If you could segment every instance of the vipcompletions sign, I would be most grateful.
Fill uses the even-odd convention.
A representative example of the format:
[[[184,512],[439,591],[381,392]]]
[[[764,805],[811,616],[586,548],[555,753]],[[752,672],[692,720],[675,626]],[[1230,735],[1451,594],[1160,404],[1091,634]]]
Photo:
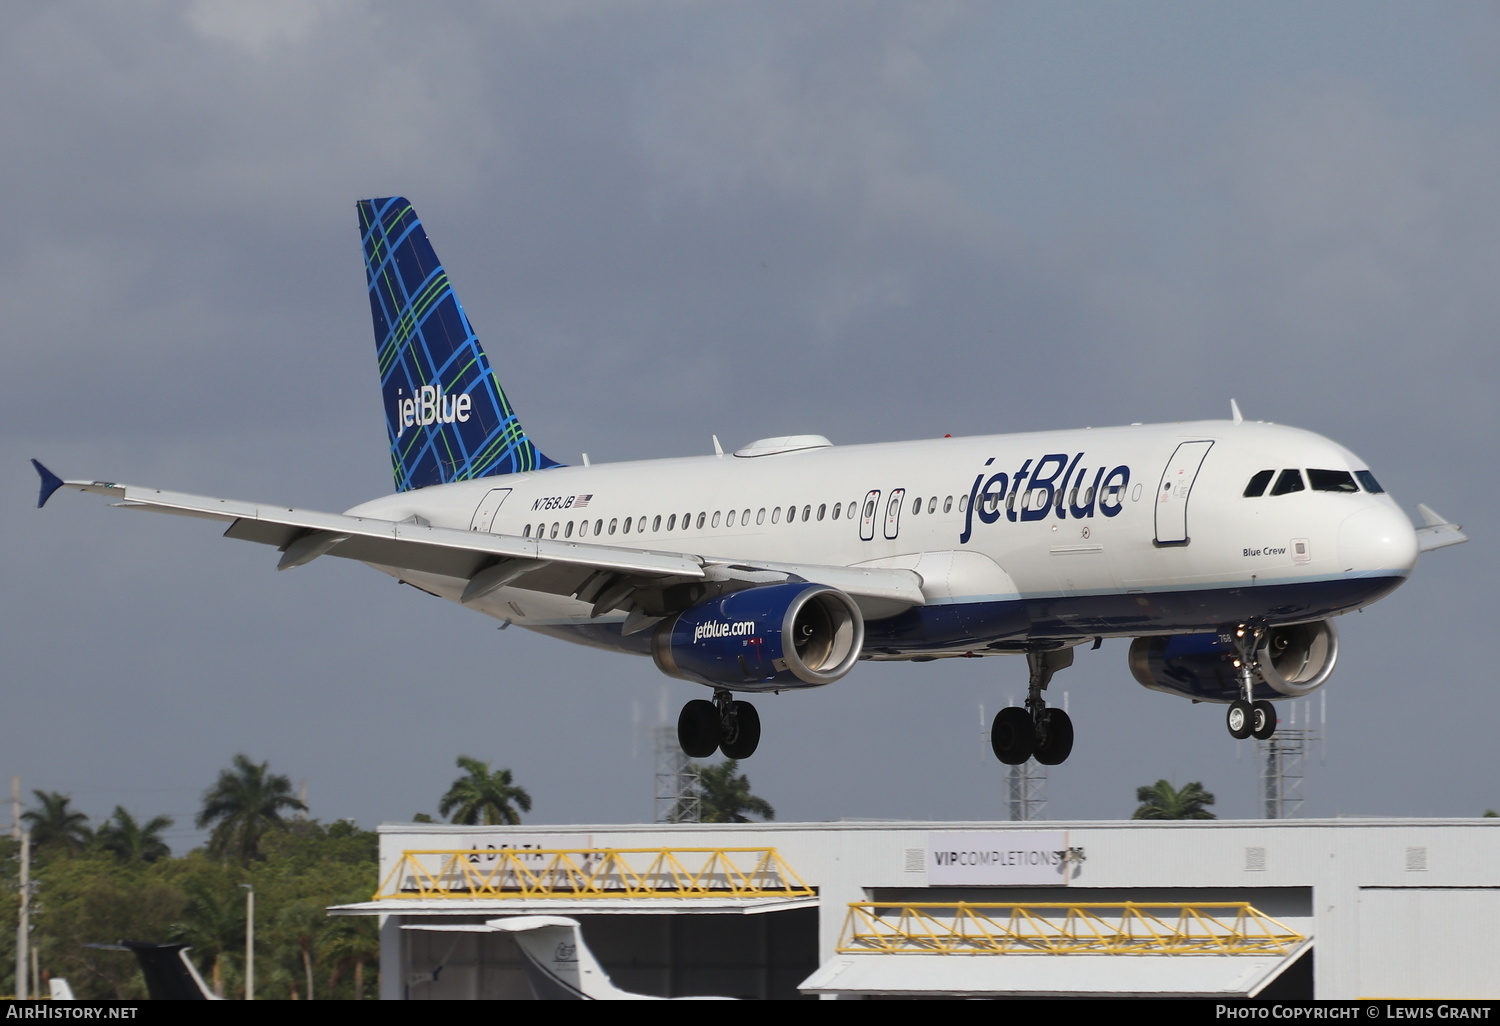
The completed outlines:
[[[934,886],[1058,885],[1067,883],[1069,856],[1066,833],[1062,831],[1033,832],[998,831],[990,832],[929,833],[926,871],[928,884]]]

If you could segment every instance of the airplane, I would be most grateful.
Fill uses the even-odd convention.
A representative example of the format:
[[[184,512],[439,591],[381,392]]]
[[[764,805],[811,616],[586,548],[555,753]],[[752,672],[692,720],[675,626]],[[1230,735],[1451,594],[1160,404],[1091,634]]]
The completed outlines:
[[[670,999],[625,991],[614,985],[583,939],[579,922],[569,916],[532,915],[492,919],[482,924],[413,924],[401,926],[404,930],[456,933],[512,933],[523,958],[523,965],[538,1000],[734,1000],[727,997],[696,996]],[[444,967],[440,966],[430,974],[423,974],[423,982],[435,982]]]
[[[114,944],[92,943],[84,946],[97,949],[129,951],[137,958],[151,1000],[224,1000],[208,987],[187,955],[192,946],[184,943],[160,943],[122,940]]]
[[[1001,763],[1061,764],[1073,749],[1073,726],[1065,710],[1047,705],[1045,691],[1081,644],[1130,637],[1129,668],[1140,685],[1195,701],[1225,704],[1231,736],[1269,738],[1276,729],[1275,701],[1305,696],[1328,681],[1339,652],[1332,618],[1369,605],[1393,591],[1414,569],[1419,552],[1467,541],[1461,530],[1424,506],[1416,528],[1357,455],[1312,431],[1246,420],[1231,399],[1231,419],[840,446],[815,433],[763,438],[727,454],[715,435],[712,455],[570,467],[544,455],[522,426],[410,202],[392,196],[357,203],[396,492],[338,515],[95,480],[61,480],[38,461],[41,506],[63,486],[112,497],[123,507],[227,521],[226,537],[276,546],[281,571],[330,555],[361,561],[427,593],[547,636],[649,657],[663,673],[710,687],[713,698],[687,701],[678,718],[678,741],[688,757],[748,758],[762,734],[756,707],[734,696],[824,686],[842,679],[859,662],[1023,654],[1030,670],[1025,706],[1002,709],[992,722],[991,745]]]

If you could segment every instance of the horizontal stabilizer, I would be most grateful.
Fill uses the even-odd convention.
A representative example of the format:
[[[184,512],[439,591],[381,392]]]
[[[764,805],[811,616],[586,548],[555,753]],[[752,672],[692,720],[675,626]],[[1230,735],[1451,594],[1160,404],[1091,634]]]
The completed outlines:
[[[1419,551],[1425,552],[1469,541],[1466,535],[1462,533],[1460,525],[1449,522],[1425,504],[1419,504],[1417,508],[1423,520],[1423,526],[1416,529]]]

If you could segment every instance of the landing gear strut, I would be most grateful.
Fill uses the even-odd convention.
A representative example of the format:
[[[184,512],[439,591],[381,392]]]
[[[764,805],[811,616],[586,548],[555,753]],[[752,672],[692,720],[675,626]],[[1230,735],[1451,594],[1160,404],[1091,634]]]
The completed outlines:
[[[1225,719],[1232,738],[1243,739],[1252,736],[1259,740],[1269,739],[1274,734],[1278,719],[1274,706],[1268,700],[1254,700],[1254,686],[1259,664],[1255,656],[1265,635],[1265,626],[1241,623],[1235,627],[1233,636],[1237,654],[1235,662],[1242,696],[1230,704]]]
[[[726,757],[737,760],[747,758],[754,753],[759,743],[761,730],[758,712],[750,702],[733,700],[731,691],[716,688],[712,702],[700,699],[687,702],[679,715],[678,728],[679,746],[691,758],[706,758],[721,750]]]
[[[991,741],[996,757],[1006,765],[1019,765],[1031,758],[1044,765],[1059,765],[1067,759],[1071,751],[1074,735],[1070,718],[1064,710],[1048,707],[1042,695],[1056,671],[1073,665],[1072,648],[1027,652],[1030,673],[1027,699],[1024,708],[1010,707],[999,711],[992,724]]]

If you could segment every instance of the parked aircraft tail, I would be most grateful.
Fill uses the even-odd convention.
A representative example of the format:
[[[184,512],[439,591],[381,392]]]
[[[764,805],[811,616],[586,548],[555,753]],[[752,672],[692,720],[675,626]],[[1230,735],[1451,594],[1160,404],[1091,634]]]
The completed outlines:
[[[399,492],[444,483],[560,466],[536,449],[519,422],[411,204],[402,196],[359,201],[358,206],[372,315],[396,487]]]
[[[122,940],[115,944],[90,944],[85,946],[108,950],[128,950],[134,954],[140,966],[150,998],[154,1000],[222,1000],[211,991],[187,956],[190,945],[183,943],[158,943]]]

